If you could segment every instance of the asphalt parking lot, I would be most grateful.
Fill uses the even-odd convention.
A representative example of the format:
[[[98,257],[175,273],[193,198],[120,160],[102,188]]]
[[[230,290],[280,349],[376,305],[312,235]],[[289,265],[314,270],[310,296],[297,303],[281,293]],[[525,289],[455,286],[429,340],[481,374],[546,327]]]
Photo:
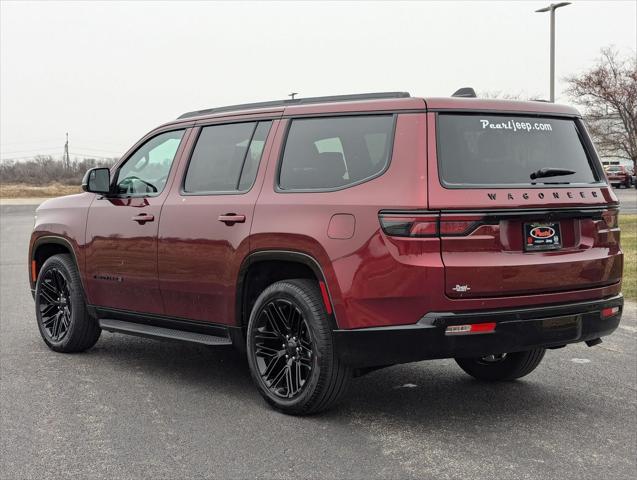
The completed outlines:
[[[532,479],[536,478],[591,479],[636,478],[637,325],[635,304],[628,304],[621,327],[596,348],[577,345],[548,352],[542,365],[522,381],[495,385],[484,384],[467,377],[450,359],[391,367],[356,379],[348,397],[337,410],[309,418],[288,417],[270,410],[253,388],[245,361],[230,348],[217,349],[103,333],[98,345],[84,354],[64,355],[49,351],[39,337],[27,282],[27,244],[34,206],[0,206],[1,237],[0,252],[0,477],[4,479],[87,478],[307,478]]]

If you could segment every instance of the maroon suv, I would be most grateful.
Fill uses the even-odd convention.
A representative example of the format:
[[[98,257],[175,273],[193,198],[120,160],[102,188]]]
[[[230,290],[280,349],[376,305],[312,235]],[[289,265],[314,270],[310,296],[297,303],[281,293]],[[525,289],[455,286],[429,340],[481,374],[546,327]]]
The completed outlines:
[[[287,413],[304,414],[326,409],[343,395],[352,377],[379,367],[434,358],[454,358],[463,370],[480,380],[513,380],[536,369],[546,350],[577,342],[595,345],[618,327],[623,305],[621,286],[623,256],[619,245],[618,204],[577,110],[548,103],[453,98],[413,98],[404,92],[301,99],[219,108],[188,113],[148,133],[111,169],[90,169],[83,182],[85,193],[49,200],[39,207],[29,252],[29,276],[35,299],[38,326],[46,345],[58,352],[78,352],[94,346],[102,330],[212,345],[234,344],[246,353],[256,387],[271,405]]]
[[[620,187],[630,188],[632,184],[631,177],[632,177],[631,173],[625,166],[621,165],[610,165],[605,167],[605,170],[608,181],[613,187],[622,188]]]

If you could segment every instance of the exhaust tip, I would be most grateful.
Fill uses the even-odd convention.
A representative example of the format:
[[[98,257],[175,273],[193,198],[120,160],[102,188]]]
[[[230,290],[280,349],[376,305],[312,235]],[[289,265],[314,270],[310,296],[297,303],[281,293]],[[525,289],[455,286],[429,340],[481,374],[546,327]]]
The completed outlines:
[[[585,341],[585,342],[588,347],[592,347],[594,346],[602,343],[602,339],[601,338],[598,338],[590,340]]]

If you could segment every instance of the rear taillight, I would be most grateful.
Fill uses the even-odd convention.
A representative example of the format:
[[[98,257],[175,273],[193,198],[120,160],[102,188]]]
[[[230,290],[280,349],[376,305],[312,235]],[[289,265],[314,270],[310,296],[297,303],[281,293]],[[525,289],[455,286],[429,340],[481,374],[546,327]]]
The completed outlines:
[[[480,215],[460,214],[443,214],[440,218],[440,232],[441,236],[465,236],[470,234],[479,226],[483,224],[484,216]]]
[[[483,224],[484,217],[482,215],[460,214],[416,213],[408,213],[380,212],[379,219],[383,232],[389,236],[410,237],[422,237],[459,236],[465,236],[470,234],[479,226]]]
[[[383,232],[389,236],[410,237],[436,237],[438,234],[438,226],[439,216],[436,214],[415,215],[405,214],[388,214],[380,213],[379,219]]]

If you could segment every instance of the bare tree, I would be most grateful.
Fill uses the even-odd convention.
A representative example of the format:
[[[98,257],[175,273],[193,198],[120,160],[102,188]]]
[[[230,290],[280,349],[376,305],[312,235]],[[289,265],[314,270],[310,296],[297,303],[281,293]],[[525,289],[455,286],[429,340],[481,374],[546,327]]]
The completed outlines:
[[[514,100],[519,100],[523,101],[536,100],[542,97],[537,94],[533,95],[529,95],[522,91],[515,93],[504,92],[500,90],[494,90],[490,91],[484,91],[480,92],[478,96],[481,98],[491,99]]]
[[[566,92],[576,103],[584,107],[584,117],[592,136],[601,155],[610,156],[632,160],[634,168],[637,163],[637,57],[633,54],[631,58],[622,58],[613,47],[603,48],[597,64],[582,74],[565,78],[569,85]]]

